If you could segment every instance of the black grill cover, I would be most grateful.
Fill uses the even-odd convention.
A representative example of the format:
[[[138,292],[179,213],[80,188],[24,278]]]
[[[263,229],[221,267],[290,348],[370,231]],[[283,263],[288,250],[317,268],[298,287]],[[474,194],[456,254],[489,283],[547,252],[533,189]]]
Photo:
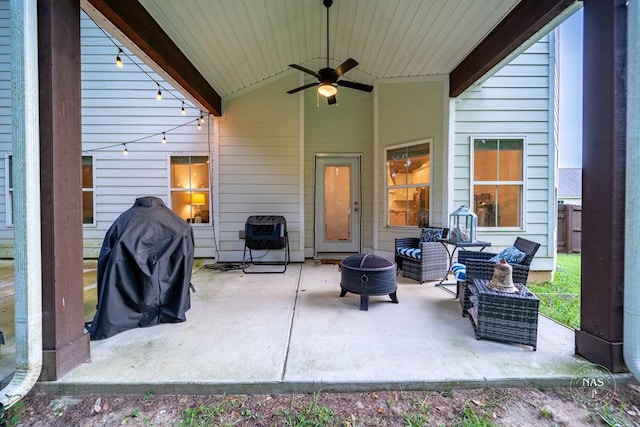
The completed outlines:
[[[185,312],[190,308],[190,295],[189,290],[194,254],[193,232],[191,226],[165,206],[161,199],[154,197],[142,197],[137,199],[132,207],[120,215],[106,233],[98,260],[97,292],[98,298],[97,311],[89,329],[90,339],[101,340],[132,328],[152,326],[157,324],[182,322],[186,320]]]

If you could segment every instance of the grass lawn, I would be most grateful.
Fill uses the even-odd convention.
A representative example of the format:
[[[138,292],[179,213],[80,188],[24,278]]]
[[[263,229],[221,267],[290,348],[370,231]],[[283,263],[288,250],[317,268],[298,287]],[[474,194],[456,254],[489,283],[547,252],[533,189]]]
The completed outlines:
[[[574,329],[578,329],[580,322],[581,254],[558,254],[557,266],[553,282],[545,282],[529,283],[528,288],[540,298],[540,313]]]

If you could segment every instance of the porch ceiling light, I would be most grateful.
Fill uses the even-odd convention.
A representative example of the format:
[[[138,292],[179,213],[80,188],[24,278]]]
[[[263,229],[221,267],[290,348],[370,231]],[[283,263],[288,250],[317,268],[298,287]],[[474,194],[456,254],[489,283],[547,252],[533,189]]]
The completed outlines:
[[[323,96],[328,98],[329,97],[335,95],[337,92],[337,88],[331,84],[326,83],[322,83],[318,88],[318,93]]]

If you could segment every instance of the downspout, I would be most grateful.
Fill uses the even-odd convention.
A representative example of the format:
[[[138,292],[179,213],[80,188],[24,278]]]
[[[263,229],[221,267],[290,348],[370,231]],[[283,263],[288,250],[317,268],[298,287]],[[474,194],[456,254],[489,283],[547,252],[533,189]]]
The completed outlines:
[[[27,395],[40,376],[42,365],[42,310],[40,220],[39,147],[38,61],[37,18],[37,0],[10,0],[12,40],[11,60],[12,66],[12,116],[14,212],[15,327],[16,370],[11,381],[0,393],[0,402],[4,408],[12,405]]]
[[[628,31],[627,106],[626,181],[625,223],[626,234],[625,241],[625,268],[624,301],[623,352],[625,363],[636,380],[640,380],[640,265],[636,257],[640,252],[640,237],[637,232],[637,225],[640,220],[640,189],[637,184],[640,177],[640,125],[640,80],[637,75],[640,71],[640,6],[638,0],[628,2]]]

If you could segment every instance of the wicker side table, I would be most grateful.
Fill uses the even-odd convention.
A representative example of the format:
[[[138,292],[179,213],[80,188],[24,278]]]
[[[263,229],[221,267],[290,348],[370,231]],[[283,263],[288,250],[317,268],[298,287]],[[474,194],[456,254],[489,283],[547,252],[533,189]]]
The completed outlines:
[[[521,292],[513,294],[495,291],[487,287],[488,280],[482,279],[473,279],[473,284],[469,286],[471,294],[470,300],[471,306],[468,310],[475,333],[477,339],[484,339],[532,346],[535,352],[537,346],[538,314],[539,299],[520,283],[515,284]]]

